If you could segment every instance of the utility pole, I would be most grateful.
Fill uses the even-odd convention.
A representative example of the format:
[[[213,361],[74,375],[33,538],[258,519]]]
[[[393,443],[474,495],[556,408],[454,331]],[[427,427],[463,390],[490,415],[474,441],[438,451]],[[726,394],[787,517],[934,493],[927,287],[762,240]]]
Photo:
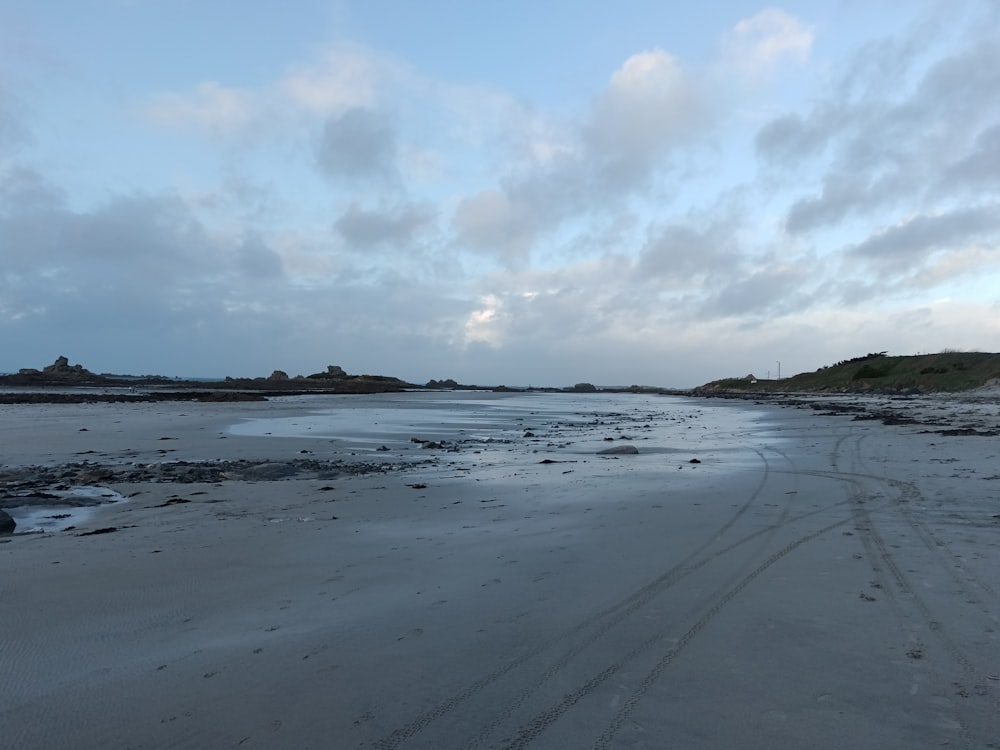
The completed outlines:
[[[781,378],[781,362],[777,360],[777,370],[778,374],[777,375],[777,379],[780,380]]]

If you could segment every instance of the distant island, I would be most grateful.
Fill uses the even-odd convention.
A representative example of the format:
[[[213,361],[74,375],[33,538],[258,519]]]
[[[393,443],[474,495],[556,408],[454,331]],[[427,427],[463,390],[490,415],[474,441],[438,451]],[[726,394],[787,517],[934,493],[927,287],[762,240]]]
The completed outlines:
[[[67,357],[59,356],[53,363],[40,369],[23,367],[16,374],[0,375],[0,385],[15,389],[19,392],[0,393],[0,403],[111,401],[259,401],[271,397],[314,394],[368,394],[417,390],[474,390],[590,393],[605,392],[682,393],[682,391],[634,385],[627,388],[599,388],[589,382],[580,382],[568,387],[545,387],[511,388],[504,385],[484,386],[461,384],[450,378],[440,380],[432,379],[423,385],[408,382],[392,376],[347,373],[340,365],[328,365],[325,370],[307,375],[290,376],[284,370],[274,370],[270,375],[252,378],[227,377],[212,381],[175,378],[158,375],[122,375],[93,372],[80,364],[71,364]]]
[[[691,389],[675,389],[651,386],[599,387],[584,381],[568,387],[539,387],[515,388],[502,385],[482,386],[461,384],[450,378],[414,384],[392,376],[348,373],[339,365],[328,365],[325,370],[307,375],[290,376],[283,370],[274,370],[270,375],[252,378],[232,377],[212,381],[175,378],[157,375],[119,375],[93,372],[63,356],[41,369],[23,368],[15,374],[0,375],[0,387],[12,388],[12,392],[0,393],[0,403],[107,401],[257,401],[272,397],[313,394],[368,394],[420,390],[491,390],[497,392],[522,391],[583,394],[605,392],[703,396],[746,396],[789,393],[820,394],[846,393],[915,394],[962,392],[991,387],[1000,389],[1000,353],[946,351],[938,354],[890,356],[885,352],[869,353],[809,372],[778,379],[761,379],[752,374],[716,380]]]
[[[936,354],[901,356],[888,356],[886,352],[869,353],[809,372],[775,380],[758,378],[753,375],[715,380],[692,390],[697,395],[789,393],[869,393],[910,394],[961,392],[992,386],[1000,387],[1000,353],[946,351]]]

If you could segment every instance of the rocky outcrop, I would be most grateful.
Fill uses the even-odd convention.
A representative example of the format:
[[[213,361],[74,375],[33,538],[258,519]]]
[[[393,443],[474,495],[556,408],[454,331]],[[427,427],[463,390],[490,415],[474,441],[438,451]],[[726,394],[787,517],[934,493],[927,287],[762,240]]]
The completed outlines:
[[[432,389],[455,389],[460,387],[456,381],[452,379],[436,380],[431,378],[424,387]]]
[[[93,375],[80,364],[70,365],[68,359],[64,356],[59,356],[53,364],[43,368],[43,374],[55,374],[75,376]]]
[[[76,385],[105,385],[112,382],[109,378],[93,373],[79,364],[71,365],[65,356],[59,356],[54,363],[45,367],[41,370],[33,368],[21,368],[17,374],[4,377],[0,382],[11,385],[55,385],[59,386]]]
[[[310,374],[307,378],[318,379],[329,379],[333,380],[338,379],[343,379],[348,377],[348,373],[341,367],[336,365],[329,365],[325,372]]]
[[[16,523],[12,517],[2,509],[0,509],[0,535],[13,533],[16,527]]]

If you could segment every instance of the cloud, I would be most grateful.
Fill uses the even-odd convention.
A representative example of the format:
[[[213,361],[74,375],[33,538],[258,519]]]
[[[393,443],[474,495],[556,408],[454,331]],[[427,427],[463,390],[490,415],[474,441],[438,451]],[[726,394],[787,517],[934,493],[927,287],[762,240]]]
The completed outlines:
[[[963,156],[952,163],[941,174],[939,186],[941,193],[963,189],[974,191],[1000,189],[1000,121],[996,124],[988,127],[976,135],[967,156]]]
[[[31,143],[32,139],[28,128],[22,117],[12,94],[5,89],[2,80],[0,80],[0,156],[14,152],[20,148]]]
[[[379,57],[374,53],[356,45],[338,44],[324,50],[315,62],[292,65],[276,85],[276,93],[290,105],[320,115],[333,115],[354,109],[376,107],[380,89],[387,80],[399,75],[398,67]]]
[[[847,251],[850,256],[884,267],[896,269],[911,269],[920,265],[932,252],[958,250],[979,239],[995,238],[1000,230],[1000,205],[993,204],[933,215],[921,215],[913,217],[871,236]]]
[[[794,166],[797,161],[821,154],[833,136],[847,127],[852,115],[838,102],[831,102],[818,107],[806,117],[796,113],[783,114],[771,120],[759,129],[755,137],[756,152],[763,158],[782,166]]]
[[[429,203],[404,203],[385,210],[376,211],[363,208],[354,202],[334,223],[335,230],[341,235],[351,248],[365,250],[380,246],[389,246],[399,248],[407,248],[424,232],[432,226],[436,215],[433,208]]]
[[[369,109],[355,108],[327,119],[316,147],[316,159],[323,173],[332,178],[387,180],[397,175],[397,147],[395,131],[390,120],[382,113]]]
[[[705,305],[705,312],[715,315],[728,316],[775,316],[803,310],[814,305],[817,301],[811,292],[812,278],[802,265],[774,265],[754,272],[727,285]]]
[[[199,84],[191,95],[168,92],[153,95],[140,105],[139,112],[150,121],[160,126],[174,128],[196,128],[218,136],[227,136],[237,134],[259,119],[261,104],[256,96],[250,91],[222,86],[218,82],[208,81]]]
[[[88,211],[76,212],[68,206],[60,191],[38,174],[22,168],[5,173],[4,190],[0,204],[0,235],[5,237],[4,269],[7,273],[7,293],[27,304],[43,299],[51,307],[77,300],[84,309],[107,293],[119,301],[130,300],[139,310],[157,306],[168,313],[174,302],[198,289],[213,285],[235,268],[233,244],[223,236],[213,236],[183,201],[172,195],[119,195]]]
[[[654,177],[671,169],[670,152],[691,138],[698,137],[710,121],[709,106],[690,73],[685,71],[678,60],[661,49],[631,55],[611,76],[605,89],[593,101],[586,115],[563,126],[541,122],[527,112],[521,124],[523,136],[510,138],[518,148],[513,160],[516,166],[508,170],[495,186],[466,196],[456,204],[453,220],[461,244],[473,249],[494,254],[505,264],[527,262],[537,242],[580,216],[602,217],[619,210],[634,196],[648,189]]]
[[[485,344],[493,348],[498,348],[505,343],[507,336],[507,320],[503,310],[504,306],[501,298],[494,294],[487,294],[482,297],[477,308],[470,311],[464,326],[462,342],[464,346],[479,343]]]
[[[483,250],[492,253],[506,263],[523,262],[529,255],[537,229],[536,220],[528,206],[517,202],[507,192],[500,190],[485,190],[460,200],[455,210],[453,220],[459,246],[476,251]]]
[[[856,212],[864,211],[868,205],[865,198],[872,195],[871,185],[861,175],[832,173],[824,178],[821,192],[818,196],[801,198],[792,203],[788,211],[785,229],[792,234],[802,234],[818,228],[833,224]]]
[[[805,62],[809,57],[814,40],[814,30],[783,10],[775,8],[768,8],[747,19],[741,20],[723,37],[721,55],[729,70],[743,78],[758,79],[769,74],[776,68],[785,63],[800,64]]]
[[[804,112],[787,112],[771,119],[756,133],[755,146],[764,166],[774,170],[772,175],[796,185],[797,196],[788,205],[785,228],[795,236],[835,229],[846,220],[864,220],[900,207],[911,213],[921,204],[933,211],[937,202],[947,202],[958,194],[975,192],[994,181],[985,165],[1000,157],[996,130],[1000,125],[1000,103],[992,93],[1000,89],[1000,44],[982,30],[979,38],[959,47],[942,47],[940,28],[917,22],[901,36],[864,47],[833,79],[813,108]],[[813,175],[817,166],[823,170],[818,178]]]
[[[510,161],[517,166],[509,168],[495,186],[465,196],[457,205],[452,219],[462,245],[492,254],[508,265],[528,262],[539,242],[562,231],[581,217],[605,217],[622,211],[634,197],[647,197],[655,190],[666,193],[662,185],[676,167],[673,159],[685,149],[709,139],[716,124],[725,116],[726,94],[716,90],[717,68],[691,69],[665,50],[657,48],[632,54],[621,63],[581,117],[564,123],[547,122],[530,112],[521,112],[510,141],[519,147]],[[813,30],[785,12],[771,9],[741,22],[723,39],[720,65],[732,74],[763,75],[785,62],[801,62],[808,57],[813,40]]]
[[[271,281],[284,277],[284,268],[281,256],[274,250],[256,233],[248,233],[236,248],[237,264],[248,278]]]
[[[738,246],[733,235],[735,227],[722,221],[712,223],[706,227],[695,227],[685,224],[675,223],[662,226],[653,231],[641,251],[635,267],[635,282],[653,285],[662,289],[689,289],[695,284],[722,272],[728,274],[735,273],[742,262]]]
[[[25,215],[43,214],[49,211],[60,210],[65,206],[66,198],[65,192],[36,170],[16,163],[0,172],[0,217],[5,217],[9,220],[19,218]]]
[[[659,49],[632,55],[614,72],[606,89],[595,101],[589,119],[581,127],[586,153],[582,157],[599,165],[604,176],[631,188],[656,166],[657,160],[667,148],[693,133],[703,123],[707,106],[700,91],[675,57]]]

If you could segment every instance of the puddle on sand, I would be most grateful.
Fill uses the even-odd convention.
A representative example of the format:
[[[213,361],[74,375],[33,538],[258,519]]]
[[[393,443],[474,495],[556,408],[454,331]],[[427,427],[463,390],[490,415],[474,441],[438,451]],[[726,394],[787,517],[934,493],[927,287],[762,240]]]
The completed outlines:
[[[46,494],[64,498],[84,498],[93,505],[60,505],[58,499],[53,499],[49,505],[30,505],[4,508],[16,523],[15,533],[58,532],[72,526],[77,526],[89,519],[96,510],[109,504],[124,502],[125,498],[115,491],[102,487],[76,487],[65,490],[46,490]]]

